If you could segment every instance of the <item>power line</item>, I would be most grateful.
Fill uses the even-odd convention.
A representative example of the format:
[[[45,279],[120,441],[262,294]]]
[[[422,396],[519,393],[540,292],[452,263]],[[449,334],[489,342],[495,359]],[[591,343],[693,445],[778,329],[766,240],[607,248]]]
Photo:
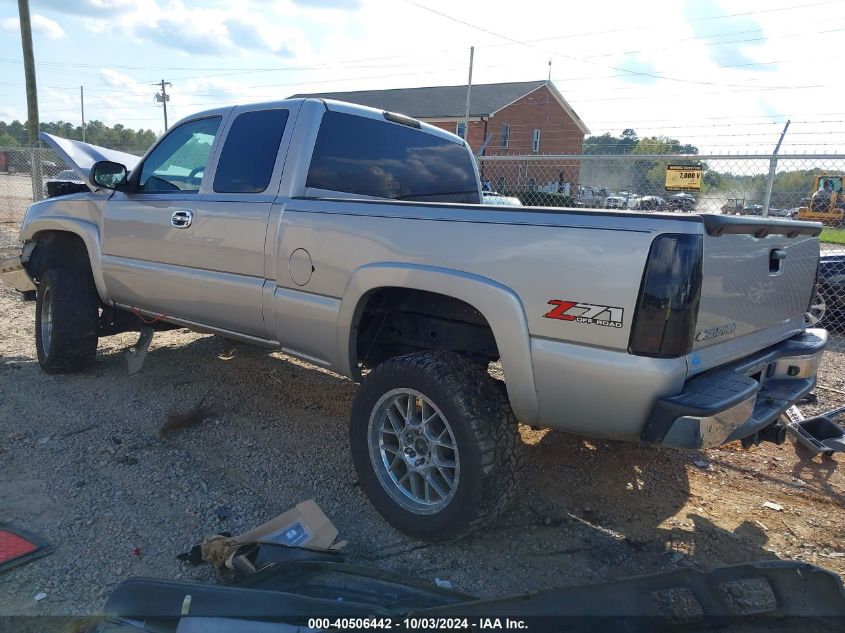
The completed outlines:
[[[568,58],[587,63],[592,63],[586,58],[572,55],[564,54],[537,46],[529,42],[511,37],[463,20],[419,3],[414,0],[403,0],[407,3],[444,18],[474,29],[517,44]],[[700,85],[731,86],[730,84],[725,84],[671,77],[654,73],[632,71],[619,66],[609,65],[612,69],[635,76],[642,76],[683,83]],[[806,7],[833,3],[839,0],[825,0],[825,1],[808,5]],[[720,17],[734,17],[729,15],[723,16],[713,16],[707,19],[716,19]],[[837,30],[832,30],[824,32],[833,32]],[[770,9],[769,12],[779,9]],[[786,10],[785,7],[778,10]]]
[[[303,66],[295,66],[268,68],[247,68],[238,70],[226,69],[232,71],[216,75],[198,75],[193,78],[201,78],[249,74],[257,72],[310,70],[327,66],[333,63],[328,62]],[[610,75],[609,78],[632,75],[645,76],[673,81],[680,81],[705,85],[714,85],[734,87],[744,87],[739,84],[724,84],[717,82],[709,82],[672,78],[652,73],[646,73],[620,68],[622,75]],[[41,62],[40,65],[62,67],[63,75],[67,73],[67,66],[73,66],[101,70],[101,67],[87,64],[69,64],[65,62]],[[713,46],[745,42],[778,39],[770,37],[705,43],[706,46]],[[788,62],[789,60],[775,62],[757,62],[729,65],[717,65],[718,68],[735,68]],[[332,64],[346,64],[361,61],[396,60],[395,56],[390,57],[362,58],[355,60],[340,60]],[[740,33],[761,31],[759,29],[758,29],[679,39],[676,42]],[[560,38],[543,38],[536,40],[527,40],[523,41],[499,35],[506,38],[511,43],[530,46],[530,42],[547,41]],[[581,61],[619,54],[611,52],[573,58]],[[670,50],[674,47],[664,47],[653,49],[645,49],[622,51],[622,54],[638,53],[659,50]],[[481,28],[412,2],[416,6],[430,10],[449,19],[454,19],[473,28]],[[111,68],[148,70],[156,67],[144,66],[115,66]],[[417,67],[417,64],[408,63],[406,64],[393,64],[365,67]],[[811,31],[815,35],[829,33],[838,33],[845,29],[831,29],[824,31]],[[20,60],[0,59],[0,62],[15,63],[20,63]],[[783,38],[800,37],[801,33],[784,35]],[[202,68],[176,67],[181,70],[202,70]],[[76,89],[70,86],[62,86],[55,89]],[[448,52],[455,49],[445,49],[440,52]],[[221,68],[209,68],[206,70],[217,70]],[[483,28],[485,32],[494,33]],[[415,56],[399,56],[412,58]]]

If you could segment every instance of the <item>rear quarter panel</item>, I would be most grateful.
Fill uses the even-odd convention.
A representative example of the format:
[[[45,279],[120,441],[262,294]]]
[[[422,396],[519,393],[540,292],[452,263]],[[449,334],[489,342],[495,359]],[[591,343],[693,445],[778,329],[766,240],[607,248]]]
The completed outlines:
[[[415,263],[470,273],[489,278],[513,290],[523,303],[530,335],[608,349],[626,350],[634,308],[649,247],[656,232],[699,231],[697,224],[653,217],[638,219],[610,213],[572,214],[501,210],[497,207],[470,208],[458,205],[420,205],[303,199],[290,201],[282,214],[277,276],[277,285],[340,298],[354,271],[365,265],[382,262]],[[544,317],[553,309],[552,300],[579,302],[618,308],[622,310],[622,327],[608,327]],[[300,247],[310,252],[315,271],[306,289],[296,287],[285,269],[292,252]]]

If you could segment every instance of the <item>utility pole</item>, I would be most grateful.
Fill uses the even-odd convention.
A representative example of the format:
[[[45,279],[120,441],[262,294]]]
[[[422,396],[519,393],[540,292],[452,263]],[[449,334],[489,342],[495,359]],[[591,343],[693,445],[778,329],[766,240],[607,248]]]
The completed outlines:
[[[164,121],[164,131],[166,132],[168,128],[167,109],[167,103],[170,97],[166,92],[166,86],[172,86],[171,82],[165,82],[163,78],[159,83],[152,85],[158,85],[161,89],[161,93],[157,93],[155,97],[157,102],[162,103],[163,107]]]
[[[31,149],[32,183],[33,199],[39,199],[42,195],[42,166],[40,155],[36,156],[36,146],[38,142],[39,126],[39,119],[37,97],[37,90],[29,4],[29,0],[18,0],[19,16],[25,75],[27,104],[28,130],[28,136]]]
[[[84,93],[83,86],[80,86],[80,92],[81,114],[82,141],[85,142],[86,131],[85,130],[86,127],[84,111]]]
[[[782,143],[791,121],[787,120],[778,142],[771,157],[769,171],[763,204],[762,216],[766,218],[769,214],[770,201],[777,164],[777,156]]]
[[[470,51],[469,74],[468,80],[464,124],[464,133],[463,137],[466,142],[468,135],[468,128],[470,112],[472,79],[473,64],[474,50],[474,46],[471,46]]]
[[[550,83],[551,79],[552,59],[550,58],[548,62],[548,80]]]

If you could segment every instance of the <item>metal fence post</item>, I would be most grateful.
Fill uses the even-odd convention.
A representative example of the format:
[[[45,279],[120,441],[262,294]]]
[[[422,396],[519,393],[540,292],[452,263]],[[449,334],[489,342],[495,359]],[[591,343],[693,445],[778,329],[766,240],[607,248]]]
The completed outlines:
[[[770,160],[769,172],[767,180],[762,212],[762,217],[767,217],[769,214],[770,203],[777,164],[777,156],[783,140],[790,124],[790,120],[787,120]]]

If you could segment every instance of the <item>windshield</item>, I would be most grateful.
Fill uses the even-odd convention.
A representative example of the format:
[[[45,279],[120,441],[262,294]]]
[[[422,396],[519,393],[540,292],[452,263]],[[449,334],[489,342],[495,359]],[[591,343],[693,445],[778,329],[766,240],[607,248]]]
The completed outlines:
[[[828,176],[820,179],[819,186],[820,189],[825,189],[837,193],[842,193],[843,181],[843,176]]]

